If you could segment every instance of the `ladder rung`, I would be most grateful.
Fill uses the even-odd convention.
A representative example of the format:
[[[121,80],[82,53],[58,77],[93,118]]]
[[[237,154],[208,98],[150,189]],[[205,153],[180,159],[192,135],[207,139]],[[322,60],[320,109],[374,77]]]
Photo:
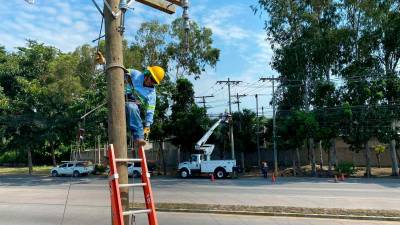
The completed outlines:
[[[117,162],[141,162],[142,160],[143,159],[137,158],[124,158],[126,159],[122,158],[118,158],[114,160]]]
[[[124,216],[129,215],[139,214],[146,213],[150,213],[151,211],[150,209],[147,209],[143,210],[137,210],[127,211],[123,212],[123,214]]]
[[[119,186],[120,188],[127,187],[135,187],[142,186],[146,186],[146,183],[134,183],[132,184],[120,184]]]

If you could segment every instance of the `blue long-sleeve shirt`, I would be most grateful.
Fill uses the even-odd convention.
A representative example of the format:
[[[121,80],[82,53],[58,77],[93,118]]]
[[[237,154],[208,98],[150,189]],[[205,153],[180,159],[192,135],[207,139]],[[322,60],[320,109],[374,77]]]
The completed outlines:
[[[156,91],[155,87],[147,87],[143,85],[144,77],[143,73],[137,70],[132,69],[128,69],[132,82],[131,84],[125,84],[125,91],[129,98],[133,98],[132,100],[138,101],[142,107],[146,110],[145,125],[148,128],[153,122],[154,113],[155,109],[156,101]]]

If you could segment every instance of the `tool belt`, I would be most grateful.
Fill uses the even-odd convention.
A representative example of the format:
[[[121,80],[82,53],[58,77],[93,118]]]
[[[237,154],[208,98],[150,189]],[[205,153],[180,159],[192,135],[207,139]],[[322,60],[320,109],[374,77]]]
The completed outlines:
[[[126,102],[130,102],[134,103],[139,106],[142,104],[130,94],[126,94],[128,95],[125,95],[125,100]]]

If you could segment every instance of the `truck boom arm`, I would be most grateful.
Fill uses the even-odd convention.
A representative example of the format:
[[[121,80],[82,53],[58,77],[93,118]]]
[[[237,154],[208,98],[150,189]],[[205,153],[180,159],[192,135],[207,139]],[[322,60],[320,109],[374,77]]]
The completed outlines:
[[[212,134],[213,132],[216,128],[221,122],[224,119],[219,119],[203,136],[195,145],[195,149],[198,150],[202,150],[201,147],[202,146],[203,146]],[[211,154],[210,152],[209,154]]]

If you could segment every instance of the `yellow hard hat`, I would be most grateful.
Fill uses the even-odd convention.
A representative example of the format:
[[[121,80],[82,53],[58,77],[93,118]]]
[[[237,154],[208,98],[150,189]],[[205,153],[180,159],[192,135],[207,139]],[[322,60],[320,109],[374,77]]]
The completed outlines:
[[[161,84],[159,83],[164,79],[165,73],[164,69],[162,67],[156,66],[150,66],[146,68],[150,71],[150,72],[152,76],[152,77],[157,84]]]

